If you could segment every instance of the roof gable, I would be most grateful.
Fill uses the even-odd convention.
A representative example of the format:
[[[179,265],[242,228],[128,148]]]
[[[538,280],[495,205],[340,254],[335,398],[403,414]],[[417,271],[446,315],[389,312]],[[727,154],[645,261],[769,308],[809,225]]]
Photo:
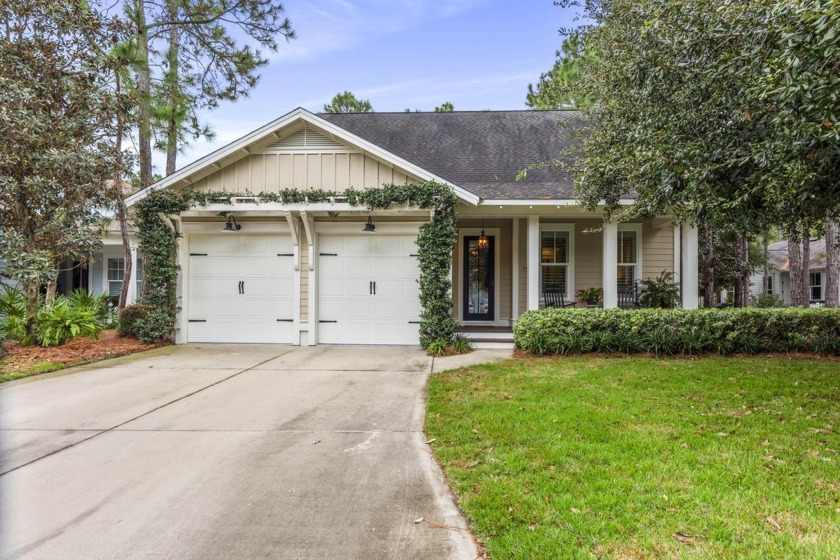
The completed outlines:
[[[363,154],[385,164],[399,169],[405,174],[449,185],[462,200],[474,204],[479,201],[479,197],[455,184],[360,137],[303,109],[299,108],[190,164],[150,186],[127,197],[126,204],[130,206],[157,189],[190,185],[245,157],[268,150],[326,150],[349,151]],[[319,149],[316,144],[323,144]]]

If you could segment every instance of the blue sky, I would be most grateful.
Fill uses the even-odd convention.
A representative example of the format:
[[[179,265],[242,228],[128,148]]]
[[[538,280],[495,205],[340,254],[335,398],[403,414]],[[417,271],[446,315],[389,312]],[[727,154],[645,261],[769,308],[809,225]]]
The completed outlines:
[[[572,25],[573,13],[554,6],[552,0],[285,0],[284,7],[299,38],[281,45],[278,53],[270,53],[270,64],[262,70],[260,82],[248,97],[202,115],[217,135],[215,143],[195,142],[179,159],[179,167],[298,107],[318,112],[338,92],[348,90],[371,102],[375,111],[431,110],[447,100],[453,103],[456,110],[525,109],[526,86],[550,68],[562,40],[557,29]]]

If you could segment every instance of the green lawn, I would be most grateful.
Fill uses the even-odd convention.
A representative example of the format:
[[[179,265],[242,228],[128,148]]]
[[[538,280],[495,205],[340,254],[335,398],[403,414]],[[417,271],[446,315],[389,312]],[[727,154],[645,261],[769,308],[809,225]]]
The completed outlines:
[[[477,538],[492,559],[583,558],[840,558],[840,362],[811,359],[729,358],[678,359],[581,357],[577,358],[515,358],[502,363],[436,374],[431,378],[426,431]]]

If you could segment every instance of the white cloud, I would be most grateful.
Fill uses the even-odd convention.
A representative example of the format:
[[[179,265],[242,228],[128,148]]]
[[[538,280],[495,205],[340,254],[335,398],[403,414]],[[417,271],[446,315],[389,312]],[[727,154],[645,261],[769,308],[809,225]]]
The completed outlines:
[[[488,0],[450,0],[444,3],[434,0],[366,0],[354,2],[349,0],[314,0],[298,8],[288,6],[286,12],[299,38],[282,46],[272,55],[272,59],[289,61],[310,59],[329,53],[348,49],[371,37],[399,33],[437,19],[450,18],[483,4]]]

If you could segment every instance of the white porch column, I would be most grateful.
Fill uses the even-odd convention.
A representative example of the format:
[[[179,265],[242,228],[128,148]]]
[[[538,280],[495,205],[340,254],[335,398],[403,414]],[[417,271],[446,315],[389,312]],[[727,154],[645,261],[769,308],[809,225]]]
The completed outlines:
[[[617,233],[618,231],[616,223],[605,223],[603,227],[603,252],[602,279],[604,294],[604,300],[603,304],[604,308],[614,308],[618,305],[617,282],[617,266],[618,262],[617,247]]]
[[[681,271],[681,260],[682,256],[681,243],[681,229],[680,225],[673,225],[673,232],[673,282],[680,285]]]
[[[697,228],[687,223],[682,223],[682,260],[681,291],[682,307],[686,309],[696,309],[698,306],[698,285],[699,281],[698,277],[699,273],[698,260],[698,233]]]
[[[527,299],[528,305],[528,310],[534,310],[539,309],[540,296],[539,289],[540,246],[539,216],[528,216],[527,249],[527,266],[528,273],[527,277],[528,287]]]
[[[131,251],[131,259],[132,277],[128,288],[126,301],[127,305],[133,304],[137,302],[137,279],[138,245],[130,245]]]
[[[511,307],[511,320],[514,321],[519,317],[519,269],[520,265],[519,258],[519,236],[520,218],[512,218],[512,265],[511,292],[512,296]]]

